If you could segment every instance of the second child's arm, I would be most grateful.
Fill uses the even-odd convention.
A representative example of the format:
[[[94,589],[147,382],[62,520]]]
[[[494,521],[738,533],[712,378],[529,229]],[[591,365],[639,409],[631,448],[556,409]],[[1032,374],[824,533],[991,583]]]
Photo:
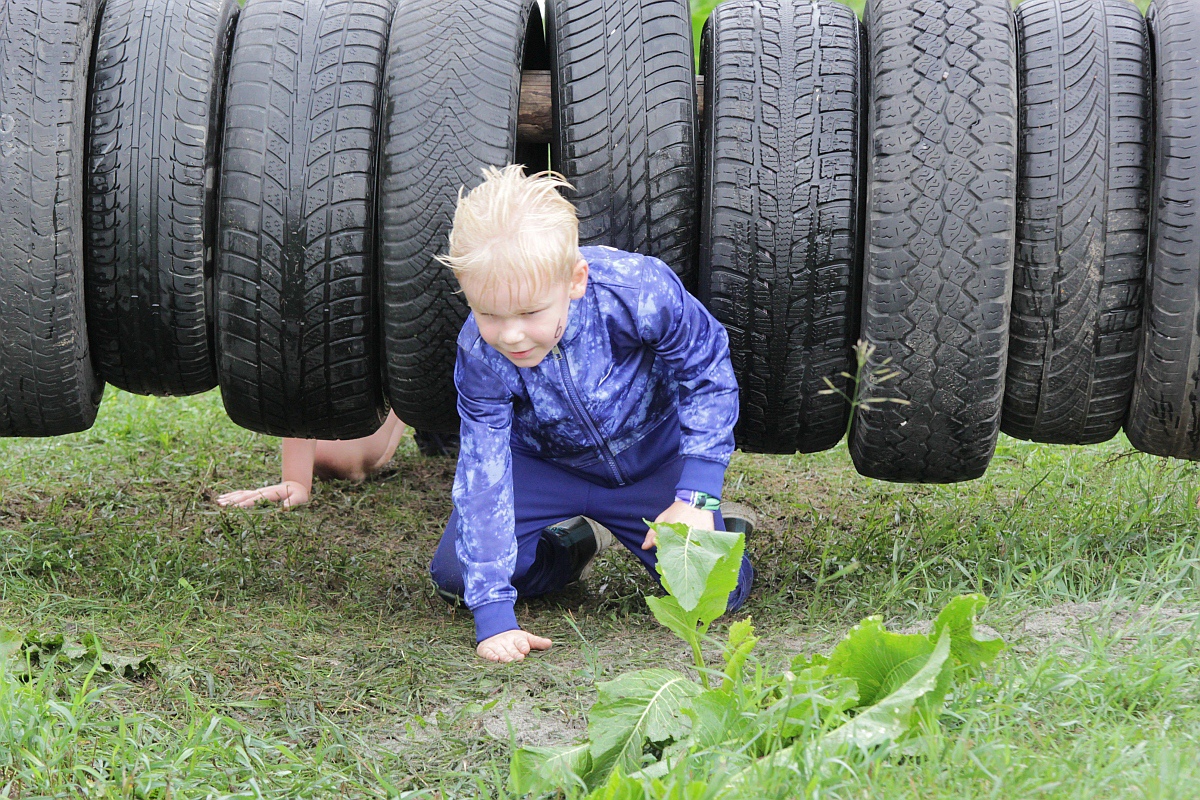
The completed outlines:
[[[311,495],[317,440],[284,438],[282,446],[282,482],[257,489],[235,491],[221,495],[217,501],[219,505],[249,508],[260,502],[280,503],[286,509],[307,503]]]

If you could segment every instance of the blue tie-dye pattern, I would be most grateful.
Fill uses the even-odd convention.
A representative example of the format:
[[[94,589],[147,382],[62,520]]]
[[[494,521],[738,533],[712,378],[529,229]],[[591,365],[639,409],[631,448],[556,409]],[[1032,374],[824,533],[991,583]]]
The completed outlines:
[[[467,607],[514,602],[517,594],[510,582],[516,561],[511,456],[514,447],[610,486],[639,479],[679,453],[696,469],[685,468],[680,488],[701,490],[720,496],[722,475],[734,448],[733,430],[738,414],[737,387],[724,328],[687,292],[672,271],[659,259],[600,246],[580,249],[590,268],[586,296],[572,302],[560,347],[576,396],[615,460],[616,471],[573,405],[562,375],[563,364],[552,354],[534,368],[518,368],[483,341],[471,315],[459,335],[455,379],[461,423],[461,447],[452,495],[459,518],[456,552],[463,567]],[[667,453],[644,438],[651,434],[680,443],[677,450]],[[679,432],[654,429],[677,415]]]

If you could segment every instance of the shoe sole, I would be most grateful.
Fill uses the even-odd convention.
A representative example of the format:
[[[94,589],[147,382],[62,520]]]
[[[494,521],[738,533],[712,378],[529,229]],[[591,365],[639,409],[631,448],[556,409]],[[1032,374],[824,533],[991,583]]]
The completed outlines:
[[[747,526],[746,534],[748,535],[754,531],[758,526],[759,518],[757,513],[751,508],[744,504],[732,501],[721,501],[721,512],[724,519],[739,519],[744,520]]]

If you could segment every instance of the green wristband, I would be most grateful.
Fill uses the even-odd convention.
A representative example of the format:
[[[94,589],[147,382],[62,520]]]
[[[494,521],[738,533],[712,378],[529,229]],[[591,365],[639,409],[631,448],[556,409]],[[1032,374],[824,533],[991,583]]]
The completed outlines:
[[[676,491],[676,499],[698,509],[711,512],[719,511],[720,507],[720,499],[702,491],[682,490]]]

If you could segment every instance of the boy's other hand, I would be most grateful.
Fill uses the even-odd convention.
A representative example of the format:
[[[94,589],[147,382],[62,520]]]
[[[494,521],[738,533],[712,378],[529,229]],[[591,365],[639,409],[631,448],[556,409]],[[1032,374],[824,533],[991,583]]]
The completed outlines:
[[[283,508],[291,508],[307,503],[310,498],[310,489],[299,482],[293,481],[285,481],[278,484],[253,490],[243,490],[226,493],[216,498],[219,506],[236,506],[244,508],[249,508],[261,502],[281,503]]]
[[[715,530],[715,521],[713,512],[702,510],[678,500],[656,517],[655,522],[666,523],[683,523],[694,529],[705,530]],[[655,534],[653,530],[649,530],[642,546],[642,550],[648,550],[655,546]]]
[[[506,663],[523,660],[531,650],[546,650],[551,648],[552,640],[535,635],[523,630],[517,629],[503,632],[490,637],[477,644],[477,655],[486,660],[502,663]]]

